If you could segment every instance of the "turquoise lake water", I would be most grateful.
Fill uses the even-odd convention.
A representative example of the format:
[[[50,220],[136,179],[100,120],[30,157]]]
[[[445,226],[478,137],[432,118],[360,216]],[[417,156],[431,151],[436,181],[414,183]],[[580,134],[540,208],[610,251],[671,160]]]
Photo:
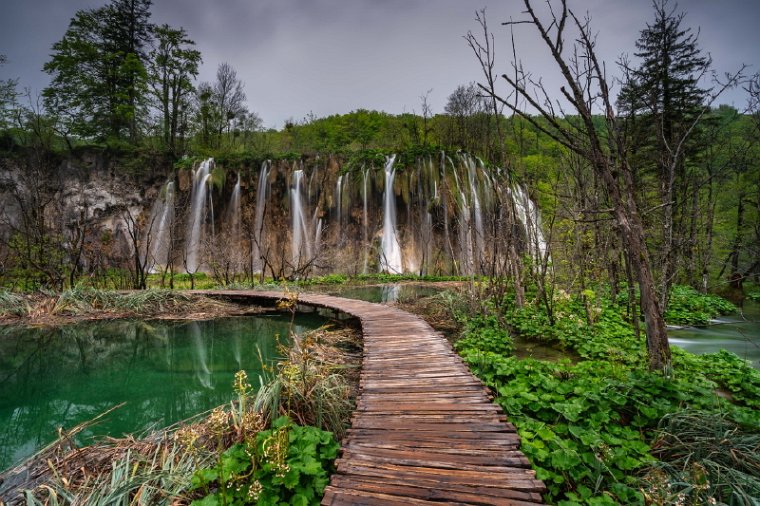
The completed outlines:
[[[278,357],[277,340],[288,341],[290,317],[281,315],[264,316],[224,318],[207,321],[178,322],[160,321],[121,321],[93,322],[49,328],[0,327],[0,470],[6,469],[38,451],[55,439],[59,427],[69,429],[102,413],[120,403],[127,403],[108,415],[96,425],[83,431],[77,438],[80,445],[102,435],[120,436],[167,426],[227,402],[233,398],[232,384],[236,371],[246,369],[252,384],[257,386],[262,361],[275,361]],[[317,315],[299,315],[292,330],[297,333],[317,328],[326,321]]]

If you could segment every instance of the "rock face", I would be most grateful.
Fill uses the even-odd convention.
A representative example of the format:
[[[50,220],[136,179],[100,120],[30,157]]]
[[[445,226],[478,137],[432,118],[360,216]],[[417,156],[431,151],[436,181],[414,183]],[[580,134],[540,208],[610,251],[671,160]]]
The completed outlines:
[[[101,155],[87,154],[77,158],[35,161],[32,156],[1,160],[0,182],[0,255],[13,255],[14,247],[17,256],[23,256],[23,248],[16,247],[13,237],[20,237],[52,250],[40,253],[42,260],[46,256],[59,258],[62,266],[69,260],[81,263],[80,267],[86,270],[95,261],[103,268],[116,267],[133,249],[128,232],[130,217],[138,226],[145,218],[146,210],[156,198],[158,191],[157,181],[163,180],[152,175],[139,177],[131,175],[115,162],[110,162]]]
[[[464,154],[401,161],[388,157],[351,165],[334,156],[269,161],[235,171],[210,161],[171,173],[153,169],[150,176],[133,177],[117,165],[95,157],[65,161],[44,171],[14,165],[0,175],[0,237],[3,245],[20,229],[28,226],[37,210],[44,216],[48,231],[82,272],[102,271],[110,268],[131,269],[136,257],[150,270],[159,272],[172,265],[175,272],[208,272],[228,278],[235,273],[297,278],[315,274],[388,272],[442,275],[483,274],[526,253],[541,254],[545,249],[537,211],[524,190],[510,182],[507,173],[497,168],[487,168],[477,159]]]
[[[312,274],[376,272],[467,275],[488,273],[511,253],[513,258],[524,253],[541,254],[545,249],[537,211],[524,190],[510,183],[506,174],[499,169],[486,167],[477,159],[461,153],[450,157],[442,153],[438,159],[425,158],[401,165],[392,157],[350,166],[333,157],[265,162],[258,168],[246,168],[236,175],[226,173],[225,167],[202,165],[191,171],[182,171],[160,195],[171,194],[176,224],[156,238],[161,250],[175,253],[160,257],[180,270],[194,271],[263,273],[275,277],[298,277]],[[166,208],[161,196],[149,221],[160,222]],[[192,241],[182,238],[192,230]],[[180,188],[175,199],[173,188]],[[202,179],[208,186],[198,187]]]

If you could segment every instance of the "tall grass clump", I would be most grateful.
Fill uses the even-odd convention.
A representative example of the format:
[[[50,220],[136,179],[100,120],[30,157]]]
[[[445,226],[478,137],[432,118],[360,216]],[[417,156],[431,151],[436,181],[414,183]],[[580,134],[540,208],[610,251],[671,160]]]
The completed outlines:
[[[29,311],[29,307],[23,297],[6,290],[0,290],[0,317],[11,316],[25,316]]]
[[[349,378],[351,374],[356,374],[357,369],[349,365],[346,358],[359,359],[359,349],[353,349],[342,333],[310,332],[301,337],[296,336],[291,347],[287,351],[286,359],[279,364],[278,380],[280,391],[280,402],[285,410],[301,425],[314,425],[342,437],[347,429],[347,422],[354,408],[355,388]],[[332,350],[342,347],[344,363],[331,363],[328,357]]]
[[[648,503],[661,505],[672,504],[727,504],[741,506],[754,506],[760,504],[760,434],[756,432],[747,432],[722,414],[691,410],[685,410],[665,416],[661,421],[658,436],[652,445],[652,452],[659,460],[645,476],[644,481],[647,485],[645,495]]]
[[[199,467],[213,463],[213,455],[187,452],[181,444],[168,438],[160,443],[141,445],[134,441],[124,440],[110,447],[100,447],[92,448],[102,455],[96,457],[103,461],[101,469],[85,461],[73,480],[60,475],[60,479],[25,492],[26,505],[35,506],[78,504],[96,506],[107,506],[121,504],[170,504],[170,499],[180,497],[190,485],[193,472]],[[90,450],[88,454],[91,460],[95,458]]]
[[[114,299],[113,304],[115,308],[141,313],[152,312],[164,312],[178,310],[186,307],[197,300],[198,298],[185,293],[161,289],[163,290],[145,290],[123,294]]]
[[[51,313],[59,315],[63,314],[80,315],[95,312],[112,312],[131,313],[145,315],[191,310],[201,306],[224,306],[223,302],[196,295],[165,289],[156,289],[128,292],[119,292],[79,286],[63,291],[58,295]]]

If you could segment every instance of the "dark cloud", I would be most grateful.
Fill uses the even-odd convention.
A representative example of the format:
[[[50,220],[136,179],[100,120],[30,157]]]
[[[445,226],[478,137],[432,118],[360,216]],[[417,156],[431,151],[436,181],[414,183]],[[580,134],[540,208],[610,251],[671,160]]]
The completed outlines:
[[[487,5],[490,26],[497,34],[498,66],[507,72],[508,32],[499,22],[522,17],[522,1],[468,0],[217,0],[154,0],[154,22],[185,27],[204,55],[200,79],[212,81],[217,65],[225,60],[235,67],[245,83],[250,107],[263,117],[267,125],[280,126],[286,118],[300,119],[311,111],[319,116],[345,112],[361,107],[392,112],[419,110],[420,96],[432,88],[430,97],[434,112],[442,111],[447,96],[459,84],[480,79],[479,68],[462,36],[479,28],[473,19],[475,10]],[[0,50],[11,62],[0,70],[4,77],[18,77],[21,84],[38,92],[48,81],[40,69],[49,56],[51,45],[62,36],[75,10],[100,6],[95,0],[6,0],[0,25]],[[717,71],[724,72],[757,62],[756,48],[760,46],[760,32],[755,25],[760,16],[760,3],[755,0],[682,0],[678,7],[687,12],[686,24],[700,29],[700,46],[714,57]],[[599,50],[611,70],[621,53],[634,53],[633,43],[652,14],[649,0],[580,0],[573,2],[578,10],[587,9],[599,34]],[[526,66],[551,84],[556,72],[527,26],[516,27],[519,53]],[[741,107],[744,100],[741,91],[732,91],[723,100]]]

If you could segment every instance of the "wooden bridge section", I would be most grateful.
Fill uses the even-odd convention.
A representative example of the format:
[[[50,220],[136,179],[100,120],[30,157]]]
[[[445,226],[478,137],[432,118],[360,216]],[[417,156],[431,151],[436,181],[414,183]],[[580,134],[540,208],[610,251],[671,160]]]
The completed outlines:
[[[419,317],[390,306],[315,294],[299,294],[298,304],[328,308],[349,314],[361,320],[364,348],[359,397],[349,432],[343,443],[341,456],[337,462],[337,470],[325,492],[322,505],[415,505],[446,504],[513,505],[542,503],[541,493],[546,490],[519,449],[520,440],[515,428],[491,401],[487,389],[470,372],[446,340]],[[204,292],[234,300],[271,300],[284,297],[278,292],[238,291]]]

